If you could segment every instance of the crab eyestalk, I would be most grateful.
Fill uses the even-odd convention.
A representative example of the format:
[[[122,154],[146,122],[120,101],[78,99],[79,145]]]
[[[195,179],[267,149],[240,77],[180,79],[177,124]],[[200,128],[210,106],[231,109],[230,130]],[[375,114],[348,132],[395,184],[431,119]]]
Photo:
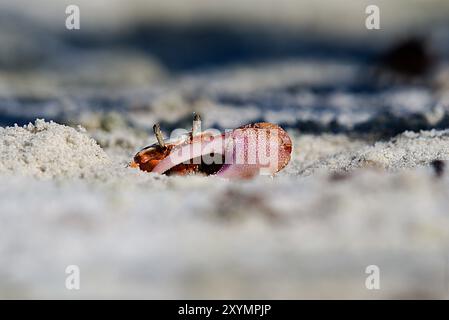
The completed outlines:
[[[195,113],[194,112],[194,116],[192,128],[192,137],[196,136],[201,133],[201,118],[199,114]]]
[[[160,127],[160,126],[158,123],[153,126],[153,130],[159,145],[162,148],[166,148],[164,140]]]

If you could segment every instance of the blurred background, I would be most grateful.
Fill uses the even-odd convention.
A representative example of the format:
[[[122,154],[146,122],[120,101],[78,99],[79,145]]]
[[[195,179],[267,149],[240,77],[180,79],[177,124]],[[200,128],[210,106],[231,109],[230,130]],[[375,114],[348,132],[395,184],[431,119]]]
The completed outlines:
[[[267,111],[287,110],[288,117],[280,115],[279,121],[289,120],[288,126],[302,126],[306,131],[341,130],[354,125],[353,120],[344,120],[344,108],[354,107],[360,117],[383,108],[394,109],[395,101],[373,98],[381,90],[405,83],[416,85],[421,89],[414,93],[422,100],[431,100],[435,96],[425,89],[447,87],[447,68],[441,66],[449,55],[448,2],[443,0],[351,1],[264,0],[226,1],[191,0],[183,1],[132,0],[126,3],[117,0],[77,1],[81,14],[81,30],[65,29],[66,7],[73,2],[44,0],[34,1],[0,1],[0,125],[23,124],[39,116],[61,121],[86,122],[87,115],[80,115],[83,111],[94,112],[115,111],[123,113],[140,108],[168,122],[169,129],[177,125],[170,112],[159,111],[158,105],[171,104],[177,119],[191,111],[189,107],[196,102],[248,107],[256,112],[263,110],[256,118],[265,118]],[[367,30],[365,26],[365,7],[375,3],[380,9],[380,30]],[[139,126],[140,122],[127,115],[134,126]],[[176,104],[180,100],[188,100],[179,109]],[[208,120],[218,115],[210,109]],[[262,96],[270,90],[271,99]],[[307,111],[316,106],[313,116]],[[317,116],[316,110],[327,117]],[[438,73],[434,69],[438,62]]]
[[[192,108],[205,113],[207,124],[221,127],[235,125],[235,121],[221,122],[217,105],[228,107],[219,109],[242,114],[242,122],[255,119],[275,120],[288,126],[314,132],[351,130],[370,131],[367,115],[389,112],[404,115],[401,95],[404,83],[418,89],[412,92],[422,103],[414,103],[413,113],[437,99],[433,92],[447,86],[448,71],[445,62],[449,54],[449,33],[448,28],[449,2],[442,0],[353,1],[271,0],[219,1],[196,0],[178,1],[134,0],[126,2],[115,0],[77,1],[81,14],[81,30],[65,29],[66,7],[73,2],[44,0],[34,1],[0,1],[0,125],[25,124],[39,116],[65,123],[72,122],[95,128],[98,114],[117,112],[132,126],[146,128],[155,120],[166,121],[168,130],[184,123],[176,121],[192,112]],[[365,8],[373,3],[380,8],[380,30],[367,30],[365,26]],[[391,129],[392,133],[402,132],[406,126],[395,123],[401,127]],[[425,128],[431,124],[421,122],[420,127]],[[399,85],[401,90],[392,92]]]

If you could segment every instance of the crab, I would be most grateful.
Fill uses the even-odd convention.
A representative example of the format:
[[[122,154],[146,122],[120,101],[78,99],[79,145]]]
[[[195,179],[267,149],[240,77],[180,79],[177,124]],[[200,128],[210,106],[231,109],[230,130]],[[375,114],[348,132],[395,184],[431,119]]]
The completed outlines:
[[[159,124],[155,124],[153,128],[157,142],[140,150],[134,157],[129,166],[148,172],[169,175],[213,175],[226,178],[248,179],[260,174],[273,175],[284,168],[290,160],[292,149],[292,142],[286,131],[276,124],[265,122],[251,123],[232,130],[228,130],[223,133],[212,130],[201,131],[201,118],[198,114],[194,114],[192,130],[170,139],[164,139]]]

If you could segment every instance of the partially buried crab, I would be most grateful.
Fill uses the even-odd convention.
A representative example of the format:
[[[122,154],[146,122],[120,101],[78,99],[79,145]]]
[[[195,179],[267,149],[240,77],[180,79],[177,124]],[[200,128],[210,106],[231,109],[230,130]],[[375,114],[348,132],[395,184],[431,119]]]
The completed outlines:
[[[217,130],[209,130],[201,131],[201,117],[195,113],[193,123],[192,130],[168,139],[164,140],[159,124],[154,125],[153,129],[158,142],[144,148],[136,154],[130,166],[145,171],[168,175],[189,175],[193,174],[214,175],[226,178],[238,178],[242,179],[254,177],[259,174],[273,175],[285,167],[291,158],[292,142],[286,131],[277,125],[266,122],[253,123],[231,130],[227,130],[223,133]]]

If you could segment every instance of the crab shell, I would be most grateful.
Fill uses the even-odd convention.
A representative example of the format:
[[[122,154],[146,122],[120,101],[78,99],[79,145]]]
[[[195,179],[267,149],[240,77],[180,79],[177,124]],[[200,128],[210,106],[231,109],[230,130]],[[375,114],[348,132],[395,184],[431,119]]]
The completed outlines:
[[[173,139],[165,140],[165,147],[156,144],[146,147],[136,154],[130,166],[144,171],[170,175],[181,175],[196,174],[215,175],[227,178],[250,178],[260,174],[273,175],[287,165],[291,157],[292,145],[290,137],[281,127],[270,123],[262,122],[243,126],[226,133],[216,134],[208,131],[204,131],[194,135],[190,132]]]

